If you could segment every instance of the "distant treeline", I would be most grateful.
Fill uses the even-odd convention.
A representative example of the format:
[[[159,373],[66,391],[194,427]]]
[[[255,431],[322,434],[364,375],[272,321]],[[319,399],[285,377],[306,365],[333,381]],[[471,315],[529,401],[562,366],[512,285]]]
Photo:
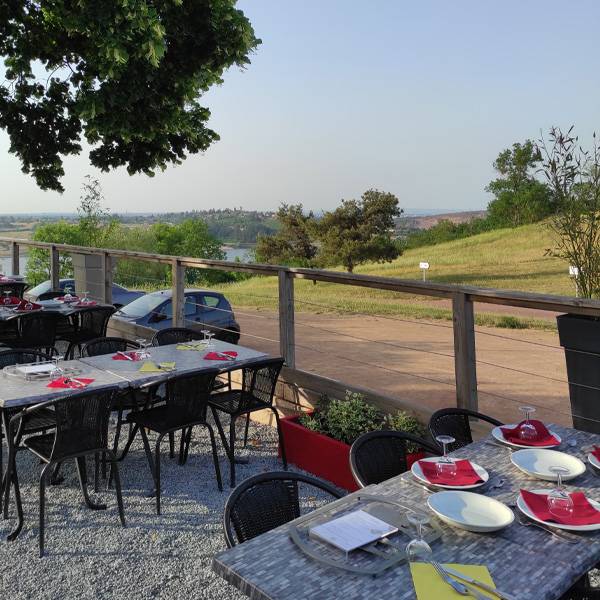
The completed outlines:
[[[488,218],[477,218],[470,221],[459,223],[455,223],[449,220],[442,220],[435,225],[427,229],[413,231],[407,234],[401,245],[406,249],[417,248],[441,243],[464,238],[498,228],[500,226]]]

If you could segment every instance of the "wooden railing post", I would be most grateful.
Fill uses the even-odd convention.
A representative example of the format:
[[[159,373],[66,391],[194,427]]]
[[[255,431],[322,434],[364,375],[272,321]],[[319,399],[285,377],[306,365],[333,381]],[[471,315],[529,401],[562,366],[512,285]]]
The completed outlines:
[[[280,341],[280,352],[285,361],[286,365],[291,368],[295,368],[295,334],[294,311],[294,278],[287,272],[281,269],[278,274],[279,286],[279,319]]]
[[[58,291],[60,288],[60,258],[58,249],[54,246],[52,246],[50,252],[50,275],[51,291]]]
[[[471,409],[476,411],[478,407],[475,338],[473,300],[466,293],[456,293],[452,296],[454,341],[456,394],[458,407]]]
[[[103,256],[104,285],[103,301],[108,304],[112,304],[112,296],[113,274],[113,264],[111,255],[106,251]]]
[[[185,267],[182,267],[180,261],[176,259],[172,263],[172,304],[173,326],[178,327],[184,327],[185,325],[184,307],[185,299],[184,295],[185,271]]]
[[[11,246],[12,272],[13,275],[20,275],[20,261],[19,244],[15,242],[11,242]]]

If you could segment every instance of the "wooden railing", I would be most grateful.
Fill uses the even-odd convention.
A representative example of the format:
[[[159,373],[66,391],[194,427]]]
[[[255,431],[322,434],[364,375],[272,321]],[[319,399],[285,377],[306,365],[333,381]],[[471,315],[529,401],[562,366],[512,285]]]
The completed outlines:
[[[0,243],[7,243],[11,246],[13,274],[19,274],[19,247],[41,248],[50,251],[50,277],[54,287],[58,286],[60,253],[103,256],[105,277],[104,286],[104,301],[111,302],[112,267],[114,259],[130,259],[172,265],[173,312],[175,325],[184,325],[184,285],[186,268],[208,269],[276,276],[279,283],[279,313],[280,351],[286,362],[286,377],[313,388],[321,386],[333,392],[343,387],[344,383],[296,369],[295,358],[294,279],[303,279],[449,299],[452,301],[454,340],[456,398],[457,406],[476,409],[478,404],[477,391],[474,302],[595,316],[600,316],[600,301],[578,298],[448,284],[346,273],[342,272],[261,264],[233,262],[164,255],[122,250],[56,244],[9,238],[0,238]],[[381,406],[389,409],[394,400],[371,391],[370,396]],[[425,408],[420,406],[407,406],[405,401],[402,407],[423,416]]]

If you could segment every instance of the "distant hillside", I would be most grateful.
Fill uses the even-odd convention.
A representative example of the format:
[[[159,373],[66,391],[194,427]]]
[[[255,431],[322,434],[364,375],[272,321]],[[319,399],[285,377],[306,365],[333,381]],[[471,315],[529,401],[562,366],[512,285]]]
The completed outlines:
[[[468,222],[474,219],[483,218],[487,215],[487,211],[482,210],[478,211],[470,211],[443,213],[432,215],[404,216],[398,219],[398,228],[405,231],[427,229],[434,226],[444,220],[450,221],[456,224]]]

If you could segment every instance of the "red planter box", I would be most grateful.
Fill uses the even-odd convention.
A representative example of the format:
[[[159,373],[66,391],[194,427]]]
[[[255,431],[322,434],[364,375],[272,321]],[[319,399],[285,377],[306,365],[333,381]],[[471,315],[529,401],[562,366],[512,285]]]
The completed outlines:
[[[359,488],[352,475],[350,465],[350,445],[344,443],[306,428],[298,422],[298,416],[281,418],[281,428],[286,451],[287,461],[298,467],[349,491],[355,491]],[[408,456],[409,465],[423,457],[424,453],[415,453]]]

